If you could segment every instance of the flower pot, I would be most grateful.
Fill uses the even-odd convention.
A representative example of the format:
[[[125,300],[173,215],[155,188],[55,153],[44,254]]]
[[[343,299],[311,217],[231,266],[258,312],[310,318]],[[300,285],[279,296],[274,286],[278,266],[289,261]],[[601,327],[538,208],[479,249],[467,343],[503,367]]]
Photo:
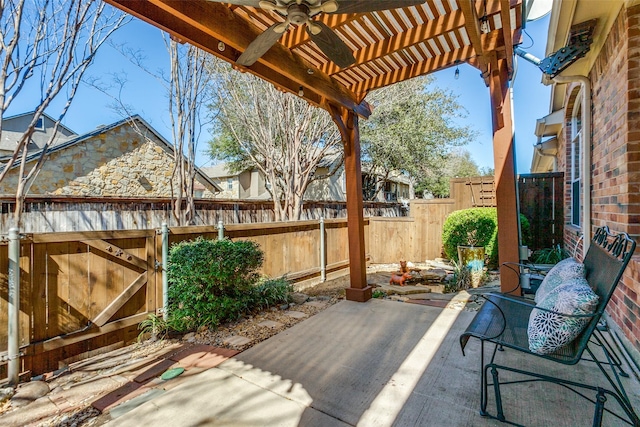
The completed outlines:
[[[481,283],[484,271],[485,248],[476,246],[459,246],[457,247],[460,265],[469,269],[471,273],[471,286],[476,289]]]

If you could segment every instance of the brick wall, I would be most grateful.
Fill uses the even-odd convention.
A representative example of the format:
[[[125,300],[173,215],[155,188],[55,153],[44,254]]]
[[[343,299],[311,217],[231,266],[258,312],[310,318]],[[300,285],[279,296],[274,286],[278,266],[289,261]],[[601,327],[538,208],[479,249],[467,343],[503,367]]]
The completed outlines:
[[[620,12],[590,73],[592,85],[592,186],[591,190],[592,204],[592,228],[607,224],[613,231],[626,231],[637,240],[640,236],[640,22],[640,6],[635,6]],[[610,317],[636,349],[640,352],[640,256],[635,255],[613,297],[608,311]]]

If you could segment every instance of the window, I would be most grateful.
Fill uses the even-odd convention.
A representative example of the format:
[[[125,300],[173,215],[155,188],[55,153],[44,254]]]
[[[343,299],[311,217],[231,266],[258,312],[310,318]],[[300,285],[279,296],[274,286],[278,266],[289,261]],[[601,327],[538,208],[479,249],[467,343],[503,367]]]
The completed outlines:
[[[43,117],[39,117],[37,121],[35,126],[35,130],[45,131],[44,123],[44,119]]]
[[[228,178],[227,181],[227,188],[228,190],[232,190],[233,188],[233,180],[232,178]]]
[[[581,224],[581,202],[580,198],[581,182],[582,129],[582,106],[580,102],[581,96],[579,93],[573,111],[572,116],[570,158],[569,164],[570,168],[571,192],[571,224],[579,227]]]

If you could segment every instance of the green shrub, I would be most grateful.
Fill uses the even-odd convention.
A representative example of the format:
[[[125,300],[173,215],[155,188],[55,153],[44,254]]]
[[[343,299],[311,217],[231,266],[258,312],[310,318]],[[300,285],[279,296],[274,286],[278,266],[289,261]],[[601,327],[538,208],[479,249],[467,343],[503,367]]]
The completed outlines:
[[[288,302],[293,288],[290,282],[284,277],[273,279],[264,279],[252,289],[250,305],[252,309],[265,309],[272,306]]]
[[[457,262],[458,258],[457,247],[469,245],[472,246],[484,246],[486,255],[488,259],[487,264],[489,268],[496,268],[498,264],[497,221],[497,212],[496,208],[471,208],[453,212],[446,218],[443,228],[443,246],[445,255],[450,259]],[[529,221],[522,215],[520,215],[521,227],[524,245],[529,241]]]
[[[263,254],[257,243],[249,241],[207,240],[200,237],[193,241],[186,241],[173,245],[170,250],[167,273],[169,284],[168,294],[170,323],[175,330],[182,331],[192,329],[205,325],[216,326],[222,322],[236,319],[250,308],[254,285],[259,277],[258,271],[263,261]]]
[[[558,245],[548,248],[541,249],[536,251],[535,252],[532,257],[532,262],[539,264],[555,264],[566,258],[570,257],[570,254],[563,248],[558,244]]]

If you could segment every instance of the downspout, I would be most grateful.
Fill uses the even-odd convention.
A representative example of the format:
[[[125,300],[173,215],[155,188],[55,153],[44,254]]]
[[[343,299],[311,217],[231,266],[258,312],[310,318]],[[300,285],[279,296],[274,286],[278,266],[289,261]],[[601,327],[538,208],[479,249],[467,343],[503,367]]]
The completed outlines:
[[[581,84],[582,88],[583,122],[583,129],[587,129],[583,136],[584,145],[583,150],[583,161],[582,165],[583,175],[583,214],[582,218],[584,243],[583,244],[583,253],[586,253],[589,247],[591,239],[591,193],[590,191],[591,183],[591,82],[587,77],[579,75],[572,76],[557,76],[550,79],[557,84],[563,84],[576,82]],[[533,55],[528,53],[519,47],[515,47],[514,53],[535,65],[539,67],[542,61]],[[548,84],[545,76],[543,83]]]
[[[582,90],[583,131],[583,160],[582,164],[583,176],[583,214],[582,218],[583,228],[583,255],[587,252],[591,239],[591,137],[591,81],[585,76],[576,75],[574,76],[556,76],[551,80],[558,84],[563,84],[576,82],[581,84]]]

